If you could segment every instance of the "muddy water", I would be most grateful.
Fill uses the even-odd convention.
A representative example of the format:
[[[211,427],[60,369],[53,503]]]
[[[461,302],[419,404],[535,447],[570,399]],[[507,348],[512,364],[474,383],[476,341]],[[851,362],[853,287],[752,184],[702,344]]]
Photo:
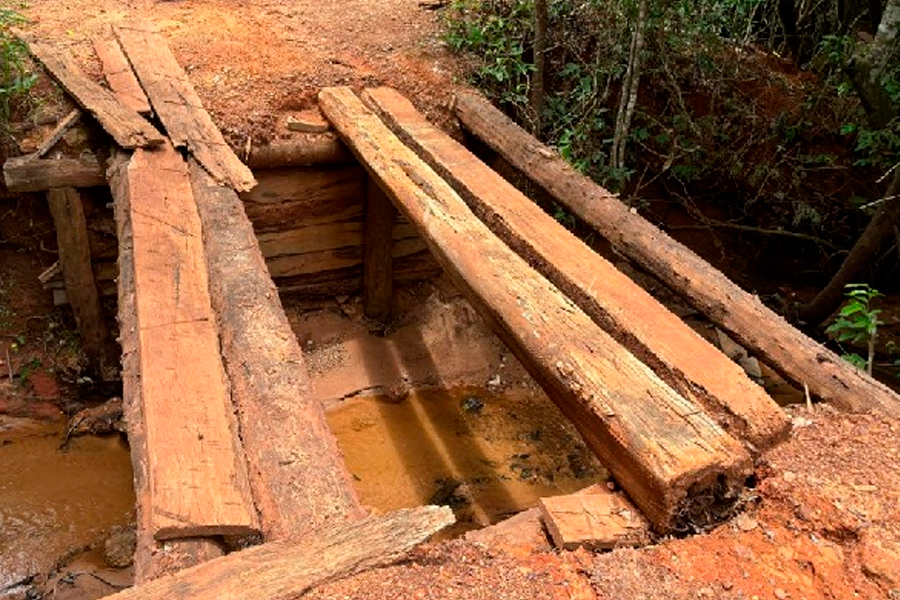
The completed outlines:
[[[398,403],[384,398],[364,398],[347,401],[330,411],[327,417],[342,450],[362,503],[382,511],[431,503],[450,505],[459,520],[450,536],[489,524],[535,505],[538,498],[574,492],[605,476],[602,468],[555,406],[539,391],[521,388],[495,393],[474,387],[449,390],[418,391]]]
[[[71,440],[65,451],[59,449],[65,424],[18,420],[0,416],[0,590],[11,587],[35,574],[48,572],[62,558],[101,542],[112,527],[129,523],[133,518],[134,499],[131,466],[127,446],[118,436],[104,437],[88,436]]]

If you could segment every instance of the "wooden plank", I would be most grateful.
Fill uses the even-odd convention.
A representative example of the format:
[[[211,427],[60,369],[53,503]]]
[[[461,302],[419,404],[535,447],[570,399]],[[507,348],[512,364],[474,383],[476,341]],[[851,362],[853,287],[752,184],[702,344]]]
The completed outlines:
[[[900,416],[900,396],[793,327],[761,302],[759,298],[746,292],[701,258],[631,210],[610,193],[570,167],[562,158],[517,126],[486,100],[475,94],[464,92],[458,95],[456,112],[463,125],[546,190],[562,205],[596,229],[618,253],[646,269],[680,295],[691,305],[788,380],[801,388],[806,385],[814,396],[847,410],[859,412],[875,412],[889,416]]]
[[[649,524],[623,494],[614,492],[601,482],[573,494],[539,499],[539,507],[545,524],[556,547],[565,550],[574,550],[579,547],[595,550],[608,550],[620,547],[631,547],[647,545],[651,540]]]
[[[48,137],[35,152],[29,156],[33,159],[39,159],[46,155],[62,138],[69,130],[81,118],[81,110],[76,108],[69,112],[57,125]]]
[[[157,145],[163,143],[163,137],[149,122],[132,110],[121,103],[108,91],[87,77],[75,63],[56,48],[48,44],[35,41],[27,41],[31,53],[45,66],[48,71],[85,111],[90,113],[116,142],[122,148],[130,149]]]
[[[362,513],[336,441],[326,422],[323,408],[312,392],[303,355],[280,302],[278,293],[269,275],[251,225],[235,192],[227,187],[218,186],[196,162],[190,161],[191,181],[202,227],[210,280],[210,293],[221,338],[221,351],[232,386],[233,398],[240,422],[241,435],[250,470],[250,480],[266,541],[301,534],[324,524],[360,517]]]
[[[109,339],[92,266],[90,249],[88,240],[87,223],[79,193],[73,188],[50,189],[47,197],[56,232],[59,255],[68,301],[72,307],[77,329],[81,338],[83,348],[92,368],[105,382],[117,378],[119,358]]]
[[[224,555],[224,549],[215,539],[202,537],[158,542],[153,535],[153,512],[150,500],[150,488],[148,468],[148,453],[141,395],[140,349],[135,302],[133,243],[127,173],[127,167],[130,157],[118,151],[111,160],[110,185],[115,202],[114,208],[119,249],[117,270],[119,337],[122,353],[123,408],[133,469],[136,500],[137,542],[134,560],[135,583],[140,584],[178,570]]]
[[[79,159],[34,159],[29,155],[7,159],[3,166],[4,180],[8,191],[17,193],[46,191],[52,188],[63,188],[67,187],[78,188],[98,187],[107,185],[105,173],[93,155]]]
[[[332,134],[295,134],[288,140],[274,141],[269,144],[252,148],[247,159],[247,164],[253,169],[271,169],[283,167],[298,167],[318,165],[350,163],[354,162],[353,156],[337,136]]]
[[[135,303],[140,352],[141,394],[146,439],[153,535],[157,539],[217,535],[246,535],[255,533],[258,527],[247,478],[246,463],[237,437],[227,381],[220,357],[217,331],[211,306],[200,224],[191,190],[187,166],[176,150],[167,144],[155,151],[136,150],[125,172],[133,240]]]
[[[300,597],[317,585],[400,560],[414,547],[456,520],[448,507],[426,506],[401,510],[349,524],[339,525],[292,542],[273,542],[240,551],[169,576],[106,597],[110,600],[277,600]]]
[[[171,52],[164,38],[147,27],[139,24],[114,25],[114,31],[155,111],[163,124],[173,144],[177,147],[186,147],[219,184],[228,185],[238,191],[246,191],[252,188],[256,182],[249,168],[240,161],[225,140],[197,95],[186,74]]]
[[[701,337],[644,290],[557,222],[460,144],[429,123],[409,102],[393,89],[368,90],[369,102],[391,128],[433,168],[451,184],[477,216],[512,248],[566,294],[599,325],[652,368],[657,375],[682,394],[704,407],[730,432],[746,440],[759,449],[770,447],[787,436],[790,426],[789,417],[741,368]]]
[[[141,87],[117,41],[97,38],[93,40],[94,49],[102,65],[104,76],[110,88],[121,102],[139,114],[148,116],[152,114],[150,103]]]
[[[488,230],[467,207],[462,199],[382,123],[348,88],[328,88],[319,93],[319,103],[344,140],[405,215],[417,227],[440,264],[454,277],[462,292],[579,430],[589,445],[660,533],[715,512],[706,510],[709,503],[732,503],[751,470],[750,458],[742,446],[693,403],[680,396],[591,321],[589,317]]]
[[[374,181],[370,180],[367,187],[363,245],[364,255],[363,263],[364,271],[364,312],[367,317],[387,322],[391,315],[393,295],[393,233],[396,210],[388,197]]]

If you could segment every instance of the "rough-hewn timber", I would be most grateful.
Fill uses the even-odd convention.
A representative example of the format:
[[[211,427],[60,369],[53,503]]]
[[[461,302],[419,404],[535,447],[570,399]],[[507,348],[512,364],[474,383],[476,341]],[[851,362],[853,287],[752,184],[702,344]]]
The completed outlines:
[[[79,188],[99,187],[107,185],[106,175],[94,156],[78,159],[61,158],[57,159],[36,159],[28,155],[8,159],[3,166],[5,184],[8,191],[17,193],[46,191],[52,188],[62,188],[66,187]]]
[[[285,314],[241,201],[233,190],[217,185],[195,161],[190,162],[191,181],[202,227],[210,280],[210,293],[221,339],[223,359],[232,385],[232,397],[238,413],[244,450],[248,460],[250,480],[265,539],[274,540],[300,535],[323,525],[362,516],[351,481],[334,438],[325,421],[323,408],[312,392],[302,352]]]
[[[105,78],[110,88],[121,102],[136,112],[142,115],[149,115],[153,112],[149,101],[139,83],[117,41],[113,40],[94,39],[93,44],[96,53],[101,62]]]
[[[562,158],[521,129],[483,98],[475,94],[465,92],[458,95],[456,113],[463,125],[546,190],[562,205],[588,223],[610,242],[617,252],[644,268],[678,293],[690,304],[787,379],[800,387],[807,386],[812,395],[847,410],[862,412],[872,411],[889,416],[900,416],[900,396],[805,335],[764,305],[757,297],[746,292],[701,258],[638,215],[633,213],[613,195],[570,167]]]
[[[392,133],[348,88],[330,88],[320,92],[319,103],[346,143],[421,234],[442,266],[453,275],[463,292],[580,431],[583,437],[659,532],[708,515],[709,503],[734,500],[752,466],[745,449],[696,405],[680,396],[597,326],[589,317],[488,230],[450,187]]]
[[[390,200],[376,183],[370,179],[367,187],[364,224],[364,258],[363,262],[364,274],[364,313],[370,318],[386,321],[390,318],[392,308],[393,290],[393,232],[396,215],[396,210]]]
[[[173,144],[177,147],[187,147],[196,159],[202,164],[218,183],[228,185],[238,191],[247,191],[257,183],[248,167],[241,162],[228,145],[201,102],[187,76],[172,54],[164,38],[144,24],[114,25],[114,31],[156,113],[164,126]]]
[[[742,369],[697,334],[640,287],[562,226],[460,144],[429,123],[409,102],[394,90],[382,88],[368,91],[369,102],[391,128],[433,168],[451,184],[478,217],[519,254],[558,287],[618,341],[639,357],[673,388],[703,406],[730,432],[745,439],[758,448],[768,447],[787,436],[790,424],[789,418],[761,387],[750,380]]]
[[[251,148],[247,161],[248,166],[254,169],[270,169],[286,167],[300,167],[321,165],[350,163],[354,162],[353,156],[336,135],[329,134],[293,134],[289,140],[275,141],[263,146],[255,146]]]
[[[81,118],[82,111],[76,107],[57,123],[57,125],[48,137],[42,142],[41,146],[29,156],[33,159],[39,159],[45,156]]]
[[[151,582],[108,596],[109,600],[284,600],[299,598],[315,586],[368,569],[388,564],[404,557],[408,551],[456,520],[448,507],[426,506],[412,509],[402,509],[385,515],[324,529],[306,537],[289,542],[272,542],[235,553]]]

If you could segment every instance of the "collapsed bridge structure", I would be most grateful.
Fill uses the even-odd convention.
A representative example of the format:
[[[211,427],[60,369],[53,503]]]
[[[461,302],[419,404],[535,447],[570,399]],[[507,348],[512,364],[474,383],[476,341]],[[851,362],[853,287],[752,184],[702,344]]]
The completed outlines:
[[[327,88],[319,94],[319,107],[339,137],[321,137],[303,147],[258,150],[247,162],[281,167],[253,173],[230,149],[161,36],[145,23],[114,26],[115,39],[96,42],[109,89],[90,80],[55,47],[29,40],[32,53],[81,107],[64,120],[37,153],[8,160],[3,169],[9,191],[46,192],[58,233],[61,277],[87,351],[100,370],[114,370],[120,356],[109,345],[99,300],[108,293],[117,296],[121,373],[138,502],[137,588],[119,594],[128,597],[249,597],[266,598],[306,589],[323,579],[393,558],[453,520],[449,510],[430,507],[366,518],[327,425],[323,408],[311,393],[304,357],[280,304],[278,289],[332,294],[362,287],[368,316],[388,319],[394,283],[445,272],[578,430],[657,534],[706,526],[728,513],[753,471],[753,456],[786,438],[790,424],[784,412],[744,371],[450,136],[430,124],[406,99],[391,89]],[[600,233],[618,252],[651,273],[789,380],[843,409],[900,415],[900,397],[792,327],[709,265],[586,179],[477,95],[463,93],[454,108],[462,124]],[[90,114],[110,136],[109,158],[49,159],[44,156],[83,112]],[[114,207],[115,248],[92,248],[80,188],[109,186]],[[264,544],[225,556],[221,536]],[[327,162],[324,173],[290,167]]]

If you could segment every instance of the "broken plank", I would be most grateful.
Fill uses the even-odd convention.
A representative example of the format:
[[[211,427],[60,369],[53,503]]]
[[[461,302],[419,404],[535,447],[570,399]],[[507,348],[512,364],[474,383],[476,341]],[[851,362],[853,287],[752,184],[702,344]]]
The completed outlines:
[[[6,188],[11,192],[31,192],[46,191],[52,188],[83,188],[107,186],[106,175],[94,156],[89,156],[78,159],[63,158],[59,159],[35,159],[28,155],[8,159],[4,164],[3,171]]]
[[[244,456],[237,435],[226,376],[220,358],[215,319],[211,306],[200,222],[191,189],[187,166],[176,150],[166,143],[156,151],[136,150],[125,171],[133,247],[135,305],[140,354],[141,394],[146,439],[153,535],[157,539],[218,535],[249,535],[259,529],[249,487]]]
[[[118,357],[110,342],[92,266],[86,219],[79,193],[74,188],[59,188],[48,191],[47,198],[56,231],[59,255],[68,301],[72,307],[77,329],[92,369],[105,381],[111,381],[118,376]]]
[[[401,509],[385,515],[328,528],[291,542],[271,542],[234,553],[107,597],[111,600],[280,600],[300,597],[315,586],[402,559],[411,549],[456,520],[448,507],[426,506],[410,509]]]
[[[381,88],[367,91],[370,103],[390,127],[432,167],[450,183],[478,217],[511,247],[567,295],[618,341],[649,365],[668,384],[706,409],[730,432],[746,440],[759,449],[770,447],[787,436],[791,424],[788,416],[741,368],[701,337],[648,293],[584,243],[460,144],[432,125],[403,96],[391,89]]]
[[[679,395],[598,327],[589,317],[488,230],[450,187],[392,133],[348,88],[328,88],[319,93],[319,103],[344,140],[398,207],[418,229],[438,261],[454,278],[463,293],[578,429],[587,443],[660,533],[712,516],[709,505],[733,503],[752,467],[748,453],[697,406]]]
[[[324,409],[312,392],[303,355],[282,306],[242,203],[234,191],[217,185],[195,161],[190,162],[191,181],[202,227],[209,275],[211,299],[221,338],[221,351],[232,386],[233,400],[238,413],[241,435],[250,473],[250,481],[266,540],[282,539],[307,532],[324,524],[357,518],[362,514],[352,483],[334,437],[325,420]]]
[[[238,191],[247,191],[257,184],[249,168],[240,161],[225,140],[197,95],[186,74],[176,60],[164,38],[143,24],[114,25],[114,31],[155,111],[166,130],[175,147],[186,147],[219,185],[227,185]]]
[[[614,250],[654,275],[753,354],[800,388],[806,385],[813,395],[843,409],[858,412],[874,412],[888,416],[900,416],[900,395],[802,333],[762,303],[758,296],[749,294],[696,254],[635,213],[613,195],[571,167],[556,153],[516,125],[485,99],[473,93],[463,92],[458,95],[456,113],[462,124],[550,194],[556,201],[589,224],[612,244]]]
[[[50,73],[81,107],[95,117],[100,124],[121,148],[131,149],[157,145],[163,143],[163,136],[147,121],[133,110],[120,103],[113,94],[88,78],[74,62],[53,46],[35,41],[27,41],[30,51],[47,69]]]
[[[603,482],[572,494],[539,499],[539,506],[544,523],[556,547],[565,550],[574,550],[580,546],[592,550],[606,550],[622,547],[642,546],[649,544],[651,539],[649,524],[624,495],[610,490]]]
[[[153,113],[150,103],[135,76],[117,41],[113,40],[94,39],[93,42],[96,53],[102,64],[105,79],[117,98],[124,104],[141,115],[149,115]]]
[[[30,159],[39,159],[46,155],[53,147],[68,131],[81,117],[81,109],[74,109],[59,122],[56,127],[50,135],[35,152],[30,155]]]

